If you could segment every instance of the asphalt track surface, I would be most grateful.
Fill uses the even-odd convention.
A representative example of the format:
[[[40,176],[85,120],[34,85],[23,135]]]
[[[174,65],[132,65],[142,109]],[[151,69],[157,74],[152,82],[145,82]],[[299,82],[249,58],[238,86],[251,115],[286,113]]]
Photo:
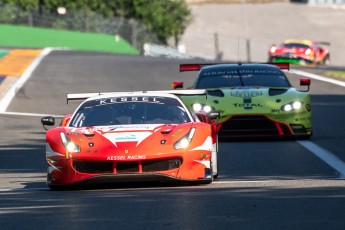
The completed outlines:
[[[313,151],[324,155],[331,154],[336,157],[335,162],[345,162],[345,135],[344,131],[345,95],[344,87],[313,79],[311,88],[314,134],[309,141],[300,142],[294,141],[232,142],[220,144],[219,161],[220,172],[219,179],[210,185],[196,186],[179,186],[167,184],[120,184],[106,187],[94,186],[82,190],[60,191],[50,191],[45,184],[45,131],[41,125],[39,116],[0,115],[1,138],[0,143],[0,229],[175,229],[345,229],[345,182],[343,178],[343,164],[339,169],[334,161],[329,164],[317,157]],[[8,108],[6,112],[49,114],[64,114],[73,111],[77,103],[66,104],[66,93],[113,91],[169,89],[172,81],[184,80],[186,85],[190,85],[194,80],[193,76],[178,73],[178,65],[183,61],[136,56],[120,56],[105,54],[64,51],[52,51],[39,65],[24,86],[19,90]],[[294,86],[298,86],[299,76],[288,74]],[[323,73],[321,69],[301,69],[308,72]],[[305,148],[311,144],[312,151]]]

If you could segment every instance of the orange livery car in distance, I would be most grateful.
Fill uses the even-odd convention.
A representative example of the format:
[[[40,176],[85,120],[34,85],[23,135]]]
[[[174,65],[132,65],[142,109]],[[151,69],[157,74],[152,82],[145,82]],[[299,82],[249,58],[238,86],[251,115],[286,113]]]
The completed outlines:
[[[268,62],[288,62],[294,64],[298,64],[305,65],[309,64],[318,65],[324,65],[330,63],[330,54],[328,46],[331,44],[327,42],[319,42],[308,40],[288,39],[290,40],[285,40],[282,44],[278,45],[272,45],[269,50],[268,55]]]

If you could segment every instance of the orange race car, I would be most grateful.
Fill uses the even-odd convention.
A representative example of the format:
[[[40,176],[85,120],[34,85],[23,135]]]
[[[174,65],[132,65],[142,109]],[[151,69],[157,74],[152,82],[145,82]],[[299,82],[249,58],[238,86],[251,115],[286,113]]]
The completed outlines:
[[[218,175],[217,164],[217,139],[215,130],[216,120],[219,116],[218,112],[191,114],[176,94],[190,95],[204,95],[206,90],[174,90],[173,94],[166,91],[76,94],[67,94],[67,100],[85,99],[73,114],[66,115],[59,126],[48,130],[46,134],[46,159],[48,166],[47,183],[50,188],[54,189],[76,184],[92,182],[143,181],[168,181],[173,180],[202,183],[210,183]],[[50,116],[40,119],[44,126],[55,125],[55,118]]]
[[[303,65],[310,64],[319,64],[324,65],[330,63],[330,52],[328,46],[331,44],[327,42],[319,42],[308,40],[303,40],[291,39],[289,40],[285,40],[282,44],[278,45],[272,45],[269,50],[268,55],[268,62],[288,62],[294,64],[299,64]]]

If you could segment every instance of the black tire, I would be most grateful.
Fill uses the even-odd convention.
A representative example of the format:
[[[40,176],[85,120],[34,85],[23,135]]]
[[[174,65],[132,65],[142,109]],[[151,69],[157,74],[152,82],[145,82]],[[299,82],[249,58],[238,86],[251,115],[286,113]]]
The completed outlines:
[[[328,55],[323,59],[322,64],[325,65],[329,65],[330,63],[330,56]]]

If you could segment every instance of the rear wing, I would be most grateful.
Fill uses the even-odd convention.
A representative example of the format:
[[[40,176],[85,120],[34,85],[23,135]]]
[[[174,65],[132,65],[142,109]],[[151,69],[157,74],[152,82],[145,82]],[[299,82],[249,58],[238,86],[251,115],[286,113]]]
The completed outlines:
[[[330,46],[331,45],[330,42],[320,41],[315,41],[317,42],[313,42],[316,44]]]
[[[191,90],[170,90],[150,91],[141,91],[121,92],[109,92],[89,93],[71,93],[67,94],[67,105],[69,101],[76,100],[84,100],[91,97],[103,95],[122,95],[126,94],[131,95],[129,94],[144,93],[148,93],[146,94],[155,93],[164,93],[178,95],[176,96],[183,95],[189,96],[202,95],[207,95],[207,90],[205,89],[195,89]]]
[[[203,67],[212,65],[225,64],[236,64],[234,63],[208,63],[204,64],[205,63],[201,64],[180,64],[179,72],[196,71],[200,71]],[[288,63],[250,63],[253,64],[267,64],[276,66],[280,68],[281,69],[289,70],[290,68],[290,64]],[[242,64],[240,63],[235,63],[240,65]]]

